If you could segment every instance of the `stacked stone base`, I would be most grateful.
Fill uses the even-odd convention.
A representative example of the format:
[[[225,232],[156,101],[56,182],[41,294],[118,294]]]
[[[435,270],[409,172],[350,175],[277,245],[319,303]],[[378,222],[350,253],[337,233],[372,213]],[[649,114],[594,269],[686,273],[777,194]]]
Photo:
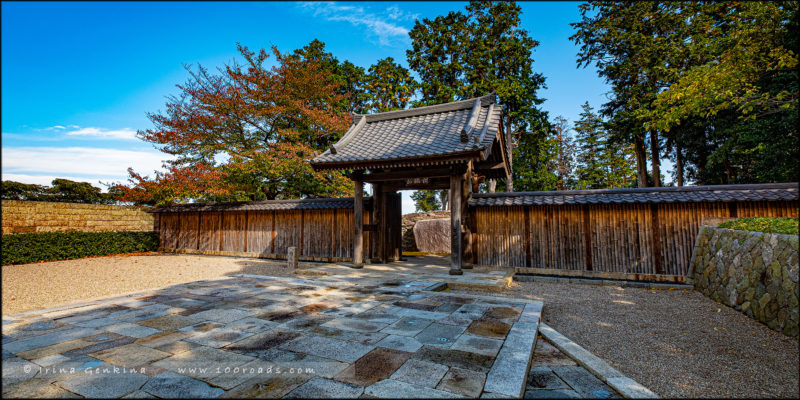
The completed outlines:
[[[734,308],[776,330],[793,337],[797,338],[799,333],[798,322],[800,320],[798,302],[800,295],[798,283],[798,236],[740,231],[708,227],[703,227],[699,233],[689,276],[693,278],[696,289],[712,299]]]

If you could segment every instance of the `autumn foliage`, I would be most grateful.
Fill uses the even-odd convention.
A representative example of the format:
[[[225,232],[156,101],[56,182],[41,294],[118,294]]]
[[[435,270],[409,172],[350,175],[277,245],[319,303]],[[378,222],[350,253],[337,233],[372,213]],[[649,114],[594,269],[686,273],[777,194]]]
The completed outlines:
[[[263,49],[256,53],[243,46],[237,46],[245,62],[227,65],[214,74],[202,67],[192,70],[187,66],[191,78],[184,84],[176,86],[181,94],[168,98],[165,112],[147,114],[155,128],[137,132],[139,138],[154,144],[162,151],[175,157],[165,165],[167,172],[156,172],[152,178],[129,169],[130,185],[117,187],[121,192],[120,200],[160,204],[186,201],[193,199],[203,201],[226,201],[313,197],[332,197],[348,195],[351,189],[344,175],[339,172],[315,172],[307,161],[336,141],[350,124],[340,83],[316,61],[295,55],[283,55],[274,46],[271,52],[275,66],[267,68],[270,53]]]

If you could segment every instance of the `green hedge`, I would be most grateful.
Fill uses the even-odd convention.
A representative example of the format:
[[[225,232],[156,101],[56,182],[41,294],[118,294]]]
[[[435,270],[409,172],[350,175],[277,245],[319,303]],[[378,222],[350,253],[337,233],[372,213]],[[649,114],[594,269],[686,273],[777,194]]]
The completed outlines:
[[[735,220],[723,222],[717,227],[737,230],[763,232],[766,233],[774,233],[798,235],[798,218],[791,218],[787,217],[783,218],[757,217],[751,218],[742,218]]]
[[[8,234],[2,236],[2,265],[31,263],[41,261],[69,260],[92,256],[138,252],[156,251],[159,243],[157,232],[87,232],[71,231],[69,232],[57,232]]]

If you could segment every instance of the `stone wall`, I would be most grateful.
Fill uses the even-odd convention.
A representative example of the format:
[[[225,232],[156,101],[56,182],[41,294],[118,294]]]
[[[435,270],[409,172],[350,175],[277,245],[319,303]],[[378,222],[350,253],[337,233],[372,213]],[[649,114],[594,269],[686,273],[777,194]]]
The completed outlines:
[[[2,234],[38,232],[67,231],[72,230],[96,232],[101,231],[154,231],[154,218],[153,214],[146,213],[144,208],[127,206],[85,204],[7,200],[2,200]]]
[[[776,330],[793,337],[798,337],[798,299],[800,295],[798,288],[798,236],[740,231],[705,226],[699,232],[688,276],[693,277],[695,288],[712,299],[734,308]]]
[[[428,211],[430,212],[418,213],[413,213],[402,215],[402,251],[419,251],[416,245],[413,232],[413,228],[417,221],[422,220],[431,219],[450,218],[450,211]]]

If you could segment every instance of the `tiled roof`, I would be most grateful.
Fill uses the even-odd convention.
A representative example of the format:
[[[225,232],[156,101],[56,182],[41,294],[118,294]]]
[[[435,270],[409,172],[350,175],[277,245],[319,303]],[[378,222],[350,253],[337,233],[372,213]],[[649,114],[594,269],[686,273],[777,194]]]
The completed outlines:
[[[262,201],[244,202],[214,203],[202,203],[184,204],[156,207],[147,212],[156,213],[192,212],[203,211],[252,211],[275,210],[296,210],[319,209],[352,209],[354,205],[354,198],[322,198],[320,199],[267,200]],[[364,203],[366,209],[371,207],[371,197],[364,197]]]
[[[482,154],[485,159],[497,134],[501,112],[501,106],[495,103],[497,97],[494,94],[456,102],[404,110],[354,116],[352,126],[339,142],[310,162],[315,169],[334,169],[345,165],[354,169],[407,166],[453,162],[453,156],[462,155],[467,158]],[[462,130],[467,130],[466,141],[462,141]]]
[[[469,206],[501,206],[538,205],[588,204],[633,203],[715,202],[750,201],[761,201],[798,200],[798,183],[779,183],[771,184],[730,185],[618,189],[527,192],[483,194],[474,194]]]

